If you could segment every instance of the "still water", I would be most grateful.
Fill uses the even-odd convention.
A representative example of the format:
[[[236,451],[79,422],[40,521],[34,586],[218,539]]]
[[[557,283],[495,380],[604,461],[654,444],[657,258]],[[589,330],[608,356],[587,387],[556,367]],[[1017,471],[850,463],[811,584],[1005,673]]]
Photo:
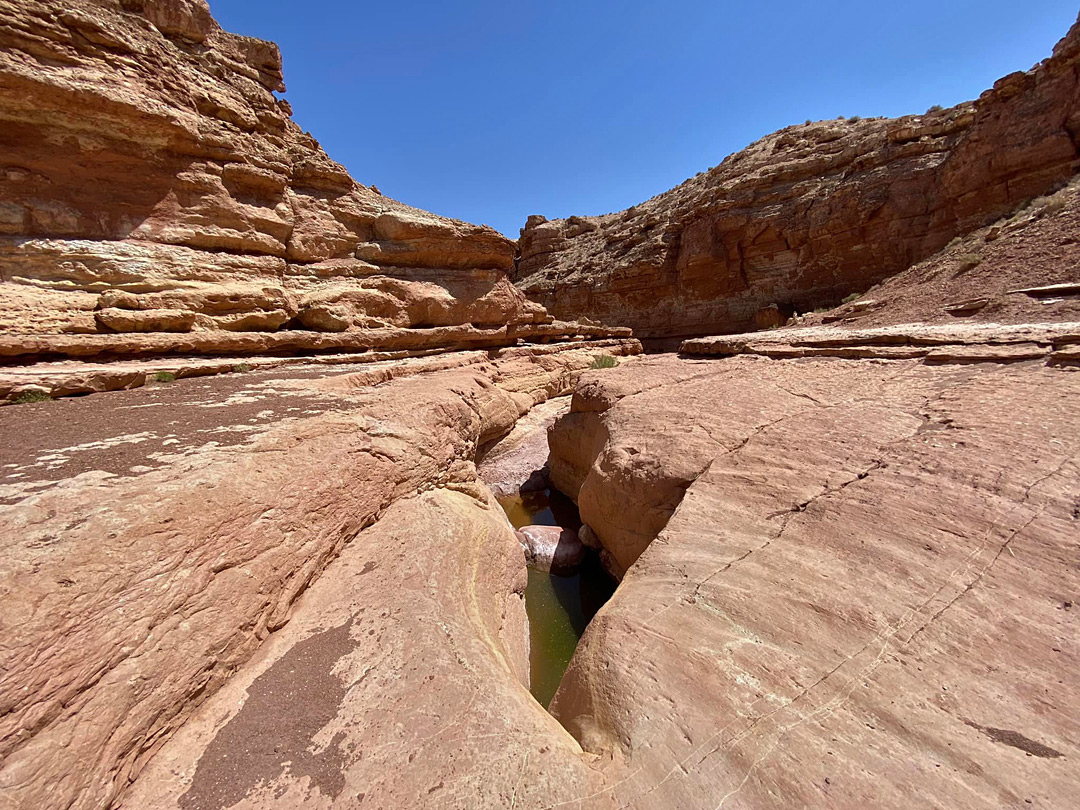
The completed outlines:
[[[585,627],[615,590],[616,583],[604,570],[596,553],[589,550],[579,572],[571,576],[557,576],[530,568],[525,597],[530,626],[531,656],[531,693],[545,708],[554,695]],[[555,525],[577,529],[582,525],[575,504],[568,498],[557,491],[543,490],[498,499],[515,528],[530,525]]]

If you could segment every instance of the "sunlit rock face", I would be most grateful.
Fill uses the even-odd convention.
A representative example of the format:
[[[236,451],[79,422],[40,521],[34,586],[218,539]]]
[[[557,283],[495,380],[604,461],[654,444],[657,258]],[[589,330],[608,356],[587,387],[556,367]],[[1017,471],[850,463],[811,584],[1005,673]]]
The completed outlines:
[[[531,216],[522,231],[514,273],[515,283],[559,318],[584,313],[605,323],[632,326],[639,337],[666,337],[742,331],[780,321],[769,309],[774,304],[783,316],[831,305],[935,253],[953,239],[1060,185],[1078,170],[1077,141],[1080,134],[1080,29],[1074,26],[1048,59],[1030,71],[1006,75],[977,100],[950,109],[892,119],[842,119],[792,126],[766,137],[674,189],[620,213],[549,221]]]
[[[936,335],[940,347],[924,357],[895,355],[865,334],[813,342],[802,330],[769,332],[770,346],[723,358],[718,337],[705,357],[654,356],[585,375],[551,435],[552,483],[576,499],[583,518],[624,577],[615,594],[588,627],[549,708],[589,751],[607,761],[616,808],[903,808],[914,794],[923,804],[947,807],[1068,806],[1078,787],[1076,770],[1068,767],[1077,710],[1074,599],[1080,574],[1062,561],[1077,553],[1077,443],[1069,403],[1080,395],[1073,342],[1079,325],[1060,324],[1040,335],[1014,328]]]
[[[3,132],[0,183],[0,331],[12,334],[52,334],[312,331],[339,334],[362,329],[470,325],[478,329],[550,322],[540,306],[531,303],[505,278],[512,261],[512,243],[492,229],[447,219],[398,203],[357,182],[290,119],[290,105],[274,95],[284,90],[281,56],[275,44],[221,31],[203,0],[42,2],[0,2],[0,126]]]

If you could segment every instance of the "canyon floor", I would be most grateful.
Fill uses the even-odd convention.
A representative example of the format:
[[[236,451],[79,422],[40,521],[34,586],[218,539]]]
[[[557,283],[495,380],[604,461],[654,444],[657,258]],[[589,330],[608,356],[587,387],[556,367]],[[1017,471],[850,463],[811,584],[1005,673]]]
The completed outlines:
[[[1080,325],[1045,324],[990,328],[892,327],[854,331],[817,327],[690,341],[682,354],[624,358],[616,369],[587,370],[597,352],[634,355],[634,341],[579,342],[334,366],[301,363],[3,408],[3,588],[5,796],[15,806],[168,808],[371,807],[899,807],[911,798],[949,807],[1066,807],[1080,784],[1076,566]],[[588,629],[548,712],[530,696],[524,555],[491,490],[519,485],[549,460],[552,483],[574,498],[622,583]]]

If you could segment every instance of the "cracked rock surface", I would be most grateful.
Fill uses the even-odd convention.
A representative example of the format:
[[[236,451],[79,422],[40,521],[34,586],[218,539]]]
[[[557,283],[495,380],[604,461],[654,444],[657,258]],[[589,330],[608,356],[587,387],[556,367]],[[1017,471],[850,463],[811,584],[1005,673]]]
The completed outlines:
[[[624,578],[617,592],[587,630],[551,708],[587,750],[612,760],[611,794],[619,807],[1022,807],[1067,807],[1080,788],[1080,710],[1076,556],[1080,548],[1080,442],[1076,434],[1080,381],[1077,371],[1041,362],[932,365],[914,360],[774,359],[751,355],[707,362],[656,356],[586,376],[552,434],[551,478],[578,501],[583,516]]]

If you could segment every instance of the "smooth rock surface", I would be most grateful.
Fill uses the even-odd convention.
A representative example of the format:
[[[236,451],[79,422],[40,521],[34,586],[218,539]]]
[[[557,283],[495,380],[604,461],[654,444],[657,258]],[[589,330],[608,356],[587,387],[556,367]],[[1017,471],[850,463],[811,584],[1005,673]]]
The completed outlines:
[[[1075,431],[1080,374],[1038,362],[931,366],[913,360],[773,359],[753,355],[706,361],[654,356],[582,378],[571,410],[552,430],[552,479],[577,499],[583,518],[626,572],[616,593],[587,630],[550,709],[590,751],[613,761],[611,794],[619,807],[1068,807],[1080,788],[1080,694],[1074,674],[1080,662],[1076,601],[1080,574],[1070,562],[1080,552],[1076,495],[1080,488],[1080,442]]]
[[[243,808],[464,807],[537,807],[586,795],[600,780],[571,736],[528,694],[528,637],[522,596],[526,578],[521,551],[497,504],[486,499],[482,486],[462,489],[438,488],[395,504],[334,562],[298,602],[291,621],[162,750],[118,807],[143,810]]]
[[[506,713],[513,738],[529,728],[555,730],[549,751],[574,746],[537,705],[531,721],[524,678],[520,600],[525,560],[504,517],[490,506],[457,510],[455,497],[416,501],[416,493],[442,488],[471,493],[465,502],[485,501],[472,462],[478,447],[504,437],[533,405],[569,391],[594,356],[590,346],[553,346],[544,351],[517,348],[479,357],[446,355],[360,366],[329,377],[325,367],[290,366],[191,380],[85,398],[13,406],[0,411],[5,437],[0,475],[0,592],[5,606],[0,629],[0,801],[11,807],[98,808],[117,803],[162,746],[262,649],[270,635],[288,625],[301,597],[348,548],[387,567],[375,577],[412,577],[396,561],[397,538],[429,533],[435,547],[408,551],[425,568],[436,554],[445,554],[445,580],[415,582],[424,599],[404,599],[422,625],[425,610],[448,628],[409,653],[409,636],[394,636],[406,648],[396,662],[417,678],[401,686],[403,712],[445,655],[447,680],[457,683],[479,667],[501,672],[505,685],[485,685],[483,701],[447,697],[446,710]],[[485,790],[512,797],[524,763],[479,781],[441,760],[425,759],[422,765],[454,790]],[[400,612],[390,604],[336,604],[329,649],[317,659],[329,666],[350,647],[341,625],[354,608],[388,620]],[[398,512],[369,542],[364,531],[404,498],[425,504],[413,525]],[[388,774],[387,796],[415,790],[420,782],[399,767]],[[365,737],[364,752],[398,738],[396,721]],[[493,728],[475,753],[481,759],[510,750]],[[328,706],[315,702],[313,716],[295,721],[314,735],[329,719]],[[462,515],[461,523],[434,531],[430,510]],[[453,723],[450,714],[429,717],[428,732],[440,739]],[[463,583],[475,583],[478,603],[457,601]],[[465,541],[472,525],[489,534],[479,547]],[[245,769],[269,768],[257,745]],[[531,778],[521,791],[541,790],[544,780]],[[218,807],[215,788],[202,806]],[[317,784],[306,785],[319,807]]]
[[[557,418],[570,410],[570,397],[552,399],[535,407],[518,421],[512,432],[490,448],[482,449],[478,465],[478,476],[498,496],[508,496],[545,489],[548,485],[548,449],[547,432]]]

